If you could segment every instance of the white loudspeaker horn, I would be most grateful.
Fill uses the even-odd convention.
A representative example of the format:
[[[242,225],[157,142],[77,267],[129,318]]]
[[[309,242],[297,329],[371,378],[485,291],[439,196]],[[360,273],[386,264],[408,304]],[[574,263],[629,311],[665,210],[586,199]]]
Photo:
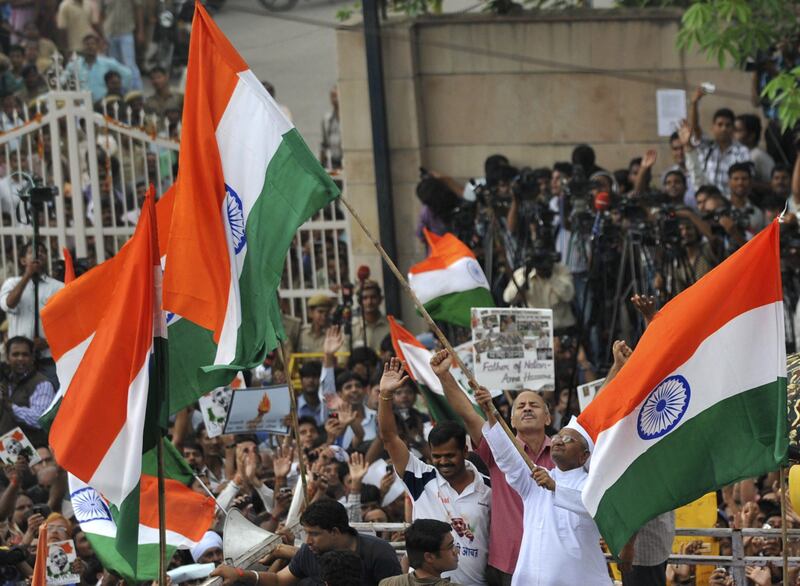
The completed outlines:
[[[249,522],[238,509],[230,509],[224,525],[223,540],[223,555],[226,562],[234,567],[247,568],[268,555],[282,542],[281,537]]]
[[[282,541],[281,537],[249,522],[238,509],[229,509],[224,526],[223,541],[223,556],[226,564],[238,568],[246,569],[253,565],[259,560],[270,554]],[[218,577],[212,577],[204,581],[200,586],[222,586],[222,579]]]

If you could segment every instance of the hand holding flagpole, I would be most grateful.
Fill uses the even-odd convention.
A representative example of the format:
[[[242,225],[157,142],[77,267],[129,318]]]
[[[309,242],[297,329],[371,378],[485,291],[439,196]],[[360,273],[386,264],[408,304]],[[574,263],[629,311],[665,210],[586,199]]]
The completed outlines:
[[[408,283],[406,278],[400,271],[381,245],[371,233],[353,207],[344,196],[339,196],[340,200],[368,237],[399,282],[404,291],[410,296],[416,307],[431,330],[446,350],[450,353],[459,368],[463,372],[472,388],[476,389],[480,386],[475,379],[473,374],[465,365],[443,333],[433,320]],[[531,470],[535,470],[536,466],[528,455],[515,439],[513,433],[492,402],[491,412],[509,437]]]

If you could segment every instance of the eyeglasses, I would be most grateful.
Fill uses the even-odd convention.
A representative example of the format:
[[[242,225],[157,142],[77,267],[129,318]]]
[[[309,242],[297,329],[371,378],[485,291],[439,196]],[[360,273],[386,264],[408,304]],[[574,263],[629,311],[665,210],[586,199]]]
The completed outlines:
[[[551,440],[553,442],[560,441],[561,443],[568,444],[572,443],[577,442],[577,439],[572,436],[568,435],[562,435],[556,434],[558,435],[553,436]]]

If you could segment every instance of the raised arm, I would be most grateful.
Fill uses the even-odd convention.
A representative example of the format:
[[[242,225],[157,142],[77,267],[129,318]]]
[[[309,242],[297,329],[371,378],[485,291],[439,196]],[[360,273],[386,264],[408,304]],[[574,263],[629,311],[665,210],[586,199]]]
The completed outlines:
[[[432,356],[430,364],[434,372],[440,381],[447,401],[454,410],[462,419],[475,447],[481,443],[483,435],[482,429],[485,421],[475,410],[472,403],[451,374],[452,358],[447,350],[441,350]]]
[[[379,434],[386,450],[398,475],[402,476],[407,466],[409,458],[409,449],[399,436],[393,410],[393,393],[408,381],[408,376],[404,374],[403,363],[398,359],[394,357],[384,367],[384,371],[380,383],[378,415]]]
[[[493,419],[483,425],[483,435],[491,450],[497,465],[504,474],[509,485],[517,491],[523,499],[538,489],[536,482],[531,478],[530,471],[526,463],[504,430]],[[485,412],[491,413],[491,395],[485,388],[479,388],[476,392],[476,399]]]
[[[692,136],[697,140],[700,140],[702,136],[702,130],[699,121],[699,102],[705,94],[705,92],[702,87],[697,87],[691,99],[688,115],[688,123],[692,132]]]
[[[657,160],[657,151],[653,149],[648,149],[642,159],[642,162],[635,180],[633,188],[633,193],[636,195],[640,195],[646,191],[650,183],[652,175],[652,169]]]

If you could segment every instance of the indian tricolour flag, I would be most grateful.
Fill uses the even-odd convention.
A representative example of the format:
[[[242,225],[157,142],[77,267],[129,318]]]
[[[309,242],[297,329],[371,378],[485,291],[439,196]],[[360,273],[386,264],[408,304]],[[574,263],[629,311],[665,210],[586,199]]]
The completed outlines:
[[[779,468],[787,452],[786,365],[778,223],[774,223],[698,282],[667,304],[656,316],[623,369],[577,419],[595,445],[582,499],[612,551],[617,553],[645,522],[664,512],[677,508],[725,485]]]
[[[175,199],[166,252],[163,306],[170,312],[169,339],[188,351],[181,355],[191,363],[181,381],[171,363],[171,408],[186,402],[174,392],[190,392],[192,401],[198,394],[229,383],[237,371],[259,365],[283,334],[277,295],[287,251],[300,225],[339,196],[339,191],[291,123],[199,3],[192,24],[183,118],[178,178],[174,190]],[[205,368],[198,370],[193,366],[199,356]]]
[[[429,255],[425,260],[411,267],[408,274],[409,285],[433,319],[465,327],[470,327],[471,307],[495,307],[490,291],[490,287],[484,273],[471,250],[450,232],[439,237],[426,229],[424,233],[429,245]]]
[[[64,392],[49,433],[49,442],[59,465],[94,489],[120,510],[121,538],[116,542],[119,553],[135,563],[137,545],[128,532],[138,524],[139,497],[142,456],[157,441],[162,404],[157,381],[160,365],[153,360],[164,344],[164,319],[160,303],[161,269],[158,248],[154,199],[151,191],[145,200],[134,236],[123,248],[120,261],[113,264],[106,274],[112,278],[96,291],[86,291],[87,298],[74,303],[77,279],[49,301],[42,313],[42,323],[57,364],[59,379]],[[93,309],[86,303],[96,298],[99,304]]]
[[[139,546],[135,563],[121,555],[115,546],[120,529],[117,523],[120,517],[120,510],[101,496],[98,492],[74,476],[69,474],[70,498],[75,517],[104,567],[117,573],[131,583],[157,579],[159,567],[159,525],[156,447],[143,455],[140,489],[139,521],[132,539]],[[200,541],[213,522],[215,513],[215,504],[212,498],[196,492],[188,486],[193,480],[192,470],[169,441],[162,440],[164,452],[167,561],[171,558],[176,548],[189,549]]]
[[[463,423],[462,419],[452,408],[446,398],[440,381],[429,364],[433,354],[407,330],[400,325],[392,316],[388,316],[393,347],[398,358],[405,363],[409,376],[413,379],[422,394],[432,419],[436,422],[447,420],[457,421]],[[461,387],[464,392],[472,402],[477,412],[482,414],[471,393]]]

